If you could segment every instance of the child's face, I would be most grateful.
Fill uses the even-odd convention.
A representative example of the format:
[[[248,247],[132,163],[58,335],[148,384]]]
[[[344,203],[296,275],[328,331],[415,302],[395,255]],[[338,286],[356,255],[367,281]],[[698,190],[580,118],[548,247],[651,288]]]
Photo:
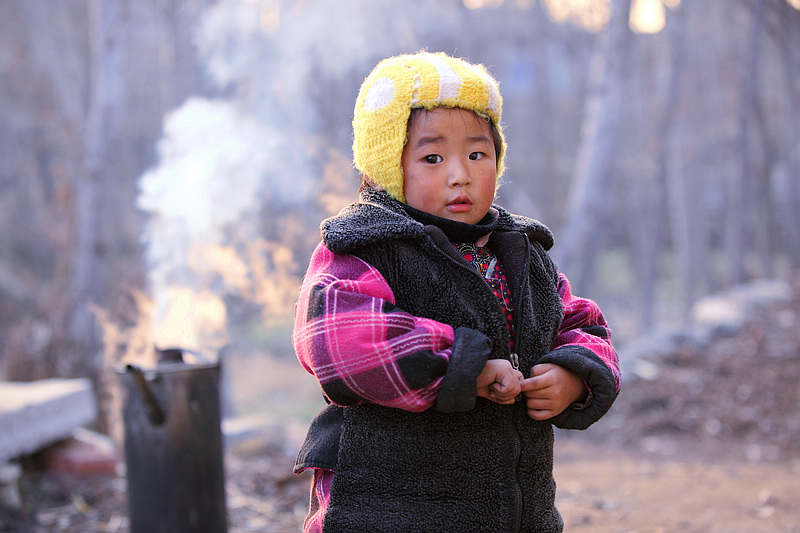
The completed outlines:
[[[485,216],[491,206],[496,190],[496,155],[490,127],[487,121],[470,111],[458,108],[444,108],[440,107],[426,112],[419,112],[409,124],[408,139],[402,154],[405,199],[409,206],[440,217],[475,225]]]

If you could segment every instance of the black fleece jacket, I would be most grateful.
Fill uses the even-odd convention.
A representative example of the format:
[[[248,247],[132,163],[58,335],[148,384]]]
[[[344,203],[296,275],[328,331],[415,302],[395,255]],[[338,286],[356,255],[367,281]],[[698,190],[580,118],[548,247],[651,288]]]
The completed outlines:
[[[504,406],[476,396],[475,378],[489,358],[511,358],[506,319],[487,282],[456,251],[440,228],[415,221],[404,209],[404,205],[382,192],[365,190],[358,202],[322,224],[323,243],[333,253],[348,253],[360,257],[380,271],[394,292],[397,306],[407,312],[452,325],[456,333],[452,355],[435,408],[419,413],[368,404],[345,407],[330,406],[313,421],[295,468],[322,467],[335,469],[324,531],[546,532],[562,532],[563,524],[554,504],[553,455],[553,426],[583,429],[601,417],[617,397],[613,373],[592,351],[575,345],[551,350],[563,313],[557,290],[558,272],[546,252],[554,244],[549,228],[531,219],[511,214],[495,205],[499,215],[488,245],[505,268],[514,301],[515,345],[521,371],[526,375],[534,364],[552,362],[576,371],[591,387],[595,401],[581,412],[570,409],[546,423],[529,418],[522,402]]]

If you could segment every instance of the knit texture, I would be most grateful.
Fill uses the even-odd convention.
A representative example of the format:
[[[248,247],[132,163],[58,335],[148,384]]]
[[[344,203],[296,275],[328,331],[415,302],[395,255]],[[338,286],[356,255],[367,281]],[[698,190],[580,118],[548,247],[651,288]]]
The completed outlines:
[[[411,110],[415,108],[433,109],[437,107],[462,108],[486,117],[492,122],[502,140],[501,118],[502,100],[497,82],[482,65],[469,63],[442,53],[420,53],[391,57],[380,62],[362,84],[355,106],[353,124],[354,137],[353,150],[355,167],[368,176],[397,200],[405,203],[401,158],[407,135],[406,129]],[[504,171],[505,142],[503,139],[501,153],[497,154],[497,174],[498,180]]]

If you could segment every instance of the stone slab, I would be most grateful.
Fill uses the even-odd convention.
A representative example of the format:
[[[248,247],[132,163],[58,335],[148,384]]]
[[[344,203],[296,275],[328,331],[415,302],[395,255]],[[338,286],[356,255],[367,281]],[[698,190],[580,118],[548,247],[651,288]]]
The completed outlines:
[[[91,381],[85,378],[71,379],[60,379],[54,378],[28,382],[14,382],[0,381],[0,465],[18,456],[35,452],[47,446],[70,436],[74,429],[89,424],[95,420],[97,415],[97,405]]]

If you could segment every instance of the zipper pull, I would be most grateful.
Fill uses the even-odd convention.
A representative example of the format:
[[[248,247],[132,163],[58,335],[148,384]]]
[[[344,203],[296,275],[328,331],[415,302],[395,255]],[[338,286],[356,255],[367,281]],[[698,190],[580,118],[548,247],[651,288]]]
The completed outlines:
[[[512,365],[515,370],[519,370],[519,358],[517,353],[511,353],[510,356],[510,361]],[[521,402],[523,399],[523,394],[521,393],[515,397],[515,402]]]
[[[497,261],[496,257],[492,257],[492,258],[487,268],[487,273],[486,271],[485,278],[488,279],[492,279],[492,276],[497,263]]]

